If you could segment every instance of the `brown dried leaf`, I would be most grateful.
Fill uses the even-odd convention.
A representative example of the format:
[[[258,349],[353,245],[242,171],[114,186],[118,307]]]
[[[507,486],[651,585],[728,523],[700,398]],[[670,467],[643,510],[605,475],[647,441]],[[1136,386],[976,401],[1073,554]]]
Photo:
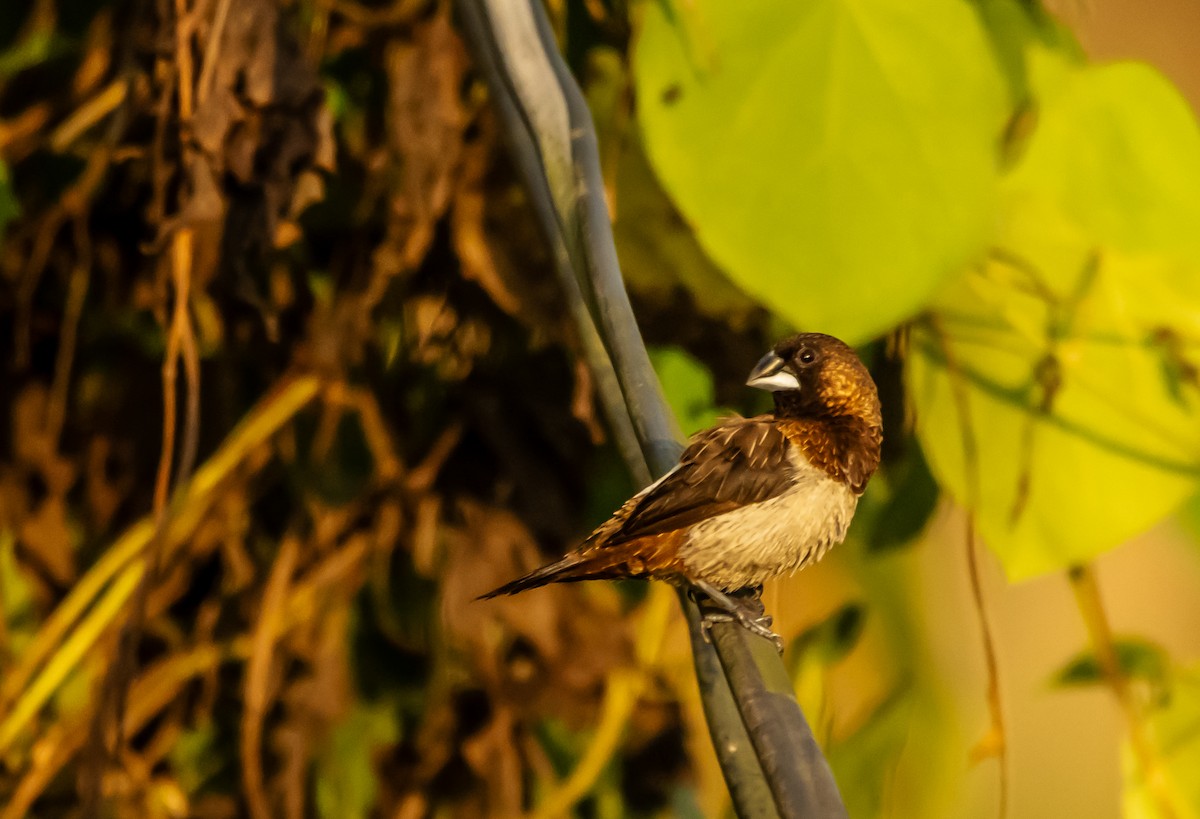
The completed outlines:
[[[98,531],[107,530],[120,505],[124,502],[133,485],[134,477],[126,471],[113,478],[109,477],[109,463],[113,460],[114,448],[112,437],[102,433],[97,435],[88,443],[84,477],[86,497],[93,527]]]
[[[614,609],[604,610],[578,587],[555,586],[482,602],[475,597],[545,562],[528,528],[508,511],[465,501],[459,505],[465,528],[446,532],[446,563],[442,578],[441,613],[448,639],[465,650],[479,678],[497,698],[524,712],[552,713],[577,726],[593,718],[608,670],[630,662],[632,654],[628,630]]]
[[[29,557],[43,569],[54,583],[60,587],[67,587],[76,575],[74,551],[71,544],[71,532],[67,521],[68,511],[64,498],[57,496],[50,496],[43,501],[21,527],[19,537],[21,543]]]
[[[323,177],[317,172],[313,170],[307,170],[297,176],[293,197],[287,213],[290,218],[296,219],[311,205],[321,201],[325,195],[325,186]]]
[[[333,114],[328,105],[323,105],[318,109],[314,122],[316,129],[317,143],[314,152],[313,163],[316,168],[332,173],[337,169],[337,145],[334,135],[334,121]]]
[[[4,465],[0,465],[0,529],[11,530],[16,530],[28,515],[31,502],[28,487],[17,471]]]
[[[461,94],[468,63],[464,47],[449,21],[449,7],[445,4],[431,20],[414,28],[412,42],[396,42],[389,47],[385,56],[385,68],[389,81],[387,116],[387,142],[398,163],[399,183],[390,203],[391,216],[386,244],[395,249],[392,256],[401,269],[383,269],[378,266],[389,257],[377,256],[377,275],[388,277],[417,267],[432,242],[436,223],[448,210],[462,162],[464,135],[470,119]]]
[[[307,672],[294,679],[281,697],[285,705],[283,721],[272,731],[271,744],[282,763],[270,786],[285,807],[284,815],[298,819],[304,816],[311,759],[318,745],[326,741],[331,730],[348,712],[353,695],[346,646],[350,611],[349,602],[362,580],[360,572],[352,572],[345,576],[339,589],[334,589],[326,605],[307,611],[308,620],[286,641],[295,656],[304,658]]]
[[[574,371],[575,378],[571,402],[571,414],[587,428],[592,443],[597,445],[605,441],[605,428],[600,415],[595,395],[594,378],[584,359],[580,357],[576,359]]]
[[[39,474],[50,494],[61,496],[67,493],[75,482],[76,470],[71,462],[59,456],[55,439],[45,428],[44,424],[49,406],[50,393],[42,384],[34,383],[24,388],[14,399],[12,413],[12,443],[15,463],[34,469]]]
[[[406,301],[406,326],[411,327],[410,355],[415,362],[436,366],[440,377],[448,381],[462,380],[471,372],[476,359],[488,352],[491,346],[491,326],[478,318],[461,315],[444,295],[417,295]]]
[[[84,44],[84,56],[73,78],[72,85],[72,93],[78,99],[94,90],[108,73],[112,61],[113,51],[113,21],[111,9],[104,9],[97,13],[89,25]]]
[[[476,281],[500,308],[522,321],[534,334],[534,344],[544,343],[548,338],[563,342],[573,337],[557,282],[552,270],[544,239],[537,227],[524,192],[507,174],[508,165],[495,132],[495,120],[487,112],[479,117],[480,135],[467,144],[463,156],[463,170],[451,213],[452,240],[465,277]]]
[[[217,48],[209,75],[201,74],[201,82],[211,77],[209,87],[197,89],[198,106],[191,123],[193,138],[201,150],[190,171],[192,199],[184,214],[224,215],[228,203],[216,182],[229,173],[251,192],[248,206],[253,213],[233,209],[224,227],[231,234],[225,243],[239,251],[244,247],[262,255],[268,248],[285,246],[294,238],[280,225],[296,217],[307,205],[323,197],[319,177],[311,176],[307,169],[332,169],[336,154],[330,113],[324,103],[324,93],[313,65],[304,56],[290,27],[281,19],[279,6],[270,0],[241,0],[230,5]],[[224,249],[219,234],[204,244],[217,250]],[[209,19],[198,37],[199,45],[207,46]],[[241,262],[248,269],[253,268],[253,257]]]
[[[484,226],[487,196],[483,186],[483,179],[490,164],[490,151],[477,140],[467,150],[462,184],[455,199],[452,217],[453,240],[464,275],[480,284],[496,304],[511,315],[522,316],[528,321],[532,319],[523,305],[518,289],[501,272],[490,245]]]
[[[523,765],[518,749],[518,727],[512,709],[500,706],[484,729],[463,741],[462,754],[477,776],[485,782],[487,795],[487,814],[495,816],[515,816],[521,814],[522,800]]]

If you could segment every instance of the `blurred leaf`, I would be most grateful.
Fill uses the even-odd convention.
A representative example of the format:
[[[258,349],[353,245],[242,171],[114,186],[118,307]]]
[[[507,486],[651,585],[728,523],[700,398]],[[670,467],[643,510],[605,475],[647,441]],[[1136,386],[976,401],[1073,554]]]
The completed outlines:
[[[9,639],[9,645],[4,647],[9,654],[19,655],[32,636],[37,625],[34,619],[33,600],[29,582],[23,575],[15,555],[15,540],[12,530],[0,528],[0,602],[4,606],[1,614],[5,619],[6,627],[3,631]]]
[[[1200,748],[1200,670],[1194,667],[1177,675],[1162,706],[1152,711],[1147,719],[1152,741],[1164,769],[1160,788],[1153,788],[1140,773],[1134,761],[1135,757],[1127,741],[1122,754],[1122,767],[1125,779],[1123,798],[1123,816],[1127,819],[1166,819],[1167,814],[1160,808],[1164,794],[1174,819],[1196,819],[1200,814]]]
[[[789,646],[787,669],[798,700],[803,710],[818,727],[827,722],[829,691],[829,669],[849,654],[858,642],[863,630],[865,615],[863,607],[854,602],[843,606],[795,638]]]
[[[1180,515],[1180,521],[1191,536],[1194,542],[1200,545],[1200,495],[1196,495],[1182,507]]]
[[[834,333],[853,343],[871,338],[920,309],[940,282],[979,255],[993,221],[996,137],[1004,121],[1003,81],[985,43],[980,22],[967,5],[951,0],[886,0],[870,4],[837,0],[818,0],[804,4],[699,2],[691,4],[648,3],[636,40],[634,67],[639,114],[648,154],[659,176],[712,258],[743,288],[798,326]]]
[[[86,707],[92,699],[97,683],[97,668],[95,664],[85,662],[73,669],[65,678],[62,684],[55,692],[52,700],[56,713],[67,720],[79,719],[83,717]]]
[[[610,444],[597,450],[588,466],[588,479],[583,518],[586,527],[589,532],[610,518],[614,512],[637,491],[630,477],[628,468],[615,446]],[[640,580],[633,586],[646,586]]]
[[[1145,680],[1155,686],[1161,685],[1165,679],[1170,662],[1162,647],[1149,641],[1137,638],[1121,638],[1114,643],[1119,665],[1126,677]],[[1052,683],[1058,686],[1072,686],[1098,684],[1104,682],[1104,674],[1092,650],[1085,650],[1078,654],[1055,674]]]
[[[193,730],[184,731],[172,746],[169,752],[173,772],[186,792],[194,795],[223,768],[223,756],[217,748],[215,727],[210,724]]]
[[[582,734],[572,731],[559,719],[550,718],[540,721],[535,727],[535,732],[541,747],[557,775],[561,778],[568,776],[586,746],[585,738]]]
[[[362,493],[371,477],[375,466],[371,450],[364,433],[360,419],[357,415],[346,413],[337,420],[333,435],[325,441],[326,451],[317,452],[313,447],[313,457],[302,463],[296,474],[316,496],[327,502],[335,505],[348,502]],[[317,442],[322,431],[319,426],[313,434],[312,441]]]
[[[0,79],[6,79],[62,53],[67,50],[66,40],[50,30],[43,29],[34,32],[9,48],[0,51]]]
[[[894,815],[897,803],[918,808],[907,816],[948,816],[946,781],[948,767],[958,770],[962,760],[950,761],[943,711],[944,703],[938,703],[928,691],[911,684],[899,684],[851,736],[832,745],[826,751],[850,815],[854,817],[877,817]],[[908,790],[908,796],[898,796],[898,790]],[[913,755],[919,760],[914,771]],[[921,783],[914,789],[913,781]]]
[[[8,223],[20,215],[20,206],[12,190],[11,183],[7,167],[4,162],[0,160],[0,248],[3,244],[5,231]]]
[[[694,787],[677,787],[672,792],[667,815],[681,819],[705,819],[705,814],[698,803],[696,791]]]
[[[700,313],[722,319],[735,327],[743,326],[761,307],[729,279],[701,248],[692,229],[688,226],[655,177],[640,146],[635,143],[622,152],[617,180],[617,209],[613,227],[622,269],[630,287],[643,297],[665,304],[678,304],[679,289],[684,287]]]
[[[1010,99],[1015,103],[1022,103],[1029,94],[1026,55],[1028,49],[1038,44],[1055,49],[1082,62],[1083,53],[1071,32],[1048,13],[1040,4],[1011,0],[974,0],[974,4],[983,22],[1000,66],[1009,85]]]
[[[865,531],[855,524],[835,556],[853,575],[857,597],[869,602],[869,617],[863,618],[859,648],[838,667],[837,687],[828,693],[835,719],[825,749],[851,817],[911,816],[916,817],[948,817],[962,814],[955,803],[957,784],[961,780],[968,741],[955,723],[953,697],[931,640],[930,617],[936,617],[937,597],[928,593],[928,558],[918,549],[873,550],[866,543]]]
[[[679,305],[680,289],[685,289],[699,311],[705,315],[722,318],[735,327],[742,326],[762,308],[733,283],[707,255],[652,171],[635,129],[631,128],[628,65],[620,51],[599,45],[588,52],[587,97],[596,127],[610,200],[613,204],[613,230],[624,280],[640,296],[660,304]]]
[[[819,623],[811,627],[792,640],[788,654],[791,660],[791,672],[793,676],[799,672],[801,663],[809,659],[816,661],[825,667],[835,664],[851,652],[861,636],[866,614],[864,607],[857,603],[848,603],[839,608]]]
[[[1200,331],[1200,186],[1200,131],[1185,103],[1165,80],[1143,65],[1127,64],[1080,68],[1060,56],[1036,49],[1030,65],[1040,121],[1025,153],[1002,185],[1002,222],[993,259],[943,292],[936,302],[936,319],[915,330],[907,381],[917,410],[918,434],[938,482],[965,505],[973,505],[972,482],[978,480],[978,526],[1012,578],[1023,578],[1089,559],[1153,525],[1196,491],[1200,468],[1200,390],[1194,362]],[[959,411],[964,402],[969,411],[969,434],[964,436]],[[1172,381],[1163,375],[1170,368],[1186,377]]]
[[[341,122],[347,115],[349,111],[355,107],[355,102],[348,93],[342,83],[329,76],[322,76],[324,96],[326,103],[334,122]]]
[[[924,529],[937,506],[939,490],[920,449],[915,441],[910,441],[905,450],[903,457],[896,461],[886,462],[881,470],[872,480],[860,503],[853,526],[861,533],[867,548],[876,553],[906,546],[913,543]]]
[[[731,414],[715,407],[712,375],[703,364],[681,349],[674,347],[656,347],[649,350],[651,361],[661,383],[668,402],[683,432],[689,435],[713,425],[724,415]]]
[[[377,750],[398,740],[401,734],[397,710],[387,703],[369,704],[361,701],[356,703],[344,721],[337,726],[315,762],[316,803],[319,816],[341,819],[352,819],[369,816],[375,803],[377,790],[374,757]]]

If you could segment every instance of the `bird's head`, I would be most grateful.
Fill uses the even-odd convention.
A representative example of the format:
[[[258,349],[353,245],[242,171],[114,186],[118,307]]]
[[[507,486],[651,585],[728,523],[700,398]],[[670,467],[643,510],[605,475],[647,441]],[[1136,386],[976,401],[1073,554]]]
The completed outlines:
[[[839,339],[819,333],[803,333],[783,339],[754,366],[746,385],[771,391],[775,398],[777,414],[798,418],[806,417],[819,418],[850,417],[860,419],[873,428],[881,425],[881,413],[876,385],[853,349]]]

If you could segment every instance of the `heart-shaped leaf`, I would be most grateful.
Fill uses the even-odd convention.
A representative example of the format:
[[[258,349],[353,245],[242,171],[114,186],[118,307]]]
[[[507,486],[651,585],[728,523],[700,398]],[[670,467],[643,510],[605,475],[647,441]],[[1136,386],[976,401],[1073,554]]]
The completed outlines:
[[[652,165],[709,254],[740,286],[797,326],[834,333],[855,344],[883,332],[924,305],[938,284],[980,253],[993,223],[996,139],[1005,119],[1004,82],[971,6],[954,0],[819,0],[802,3],[697,1],[687,4],[647,3],[635,47],[634,67],[640,120]]]
[[[1195,361],[1200,347],[1200,173],[1200,131],[1182,99],[1160,75],[1137,63],[1085,68],[1045,50],[1035,49],[1029,67],[1038,123],[1023,155],[1001,185],[1000,229],[992,259],[939,295],[933,318],[915,329],[908,384],[918,411],[918,432],[936,478],[963,504],[974,507],[981,532],[1015,579],[1085,561],[1148,528],[1196,491],[1200,474],[1200,381]]]

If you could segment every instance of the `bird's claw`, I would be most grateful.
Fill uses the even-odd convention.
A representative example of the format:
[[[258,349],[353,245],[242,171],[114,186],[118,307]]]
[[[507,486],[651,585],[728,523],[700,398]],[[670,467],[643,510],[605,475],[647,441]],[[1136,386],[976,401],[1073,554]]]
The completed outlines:
[[[714,612],[710,611],[702,614],[700,621],[701,634],[706,644],[712,644],[711,629],[715,623],[733,622],[734,618],[730,615],[722,612]]]
[[[722,611],[709,611],[703,613],[700,623],[702,635],[706,643],[711,643],[711,629],[714,624],[719,623],[737,622],[752,633],[770,640],[775,646],[779,654],[784,654],[784,644],[782,638],[769,627],[774,623],[771,615],[765,615],[754,617],[745,612],[740,610],[733,614]]]

